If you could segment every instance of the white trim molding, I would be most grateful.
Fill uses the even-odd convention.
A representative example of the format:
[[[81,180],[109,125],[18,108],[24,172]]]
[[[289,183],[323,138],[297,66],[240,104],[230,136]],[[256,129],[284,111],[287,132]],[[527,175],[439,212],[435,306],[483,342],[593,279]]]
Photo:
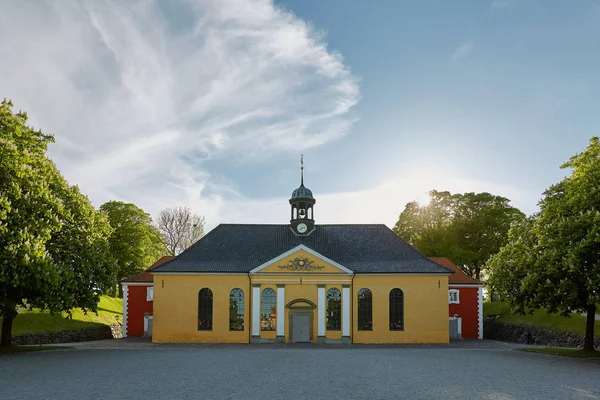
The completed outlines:
[[[483,284],[453,284],[449,283],[448,286],[450,288],[474,288],[483,287]]]
[[[151,271],[149,272],[153,275],[226,275],[230,276],[235,275],[241,276],[242,275],[247,276],[248,274],[244,272],[229,272],[225,271],[221,272],[180,272],[158,271]]]
[[[151,282],[125,282],[121,284],[123,285],[134,286],[153,286],[153,283]]]
[[[479,321],[478,328],[478,339],[483,339],[483,287],[479,287],[478,294],[478,323]]]
[[[304,245],[298,245],[292,249],[270,260],[251,270],[249,273],[251,275],[255,274],[265,268],[289,256],[298,251],[303,250],[316,257],[321,259],[326,262],[339,269],[348,275],[352,275],[355,273],[353,271],[332,260],[309,248]]]
[[[460,291],[457,289],[449,289],[448,292],[448,303],[451,304],[460,304]]]
[[[252,288],[252,336],[260,336],[260,304],[261,306],[260,297],[260,285],[253,285]]]
[[[416,273],[412,272],[408,273],[401,272],[395,273],[360,273],[356,272],[354,276],[448,276],[452,274],[451,272],[445,273],[441,272],[437,273],[427,273],[429,272]]]
[[[122,331],[122,337],[125,338],[127,337],[127,332],[128,312],[128,286],[127,282],[122,284],[123,288],[123,310]]]

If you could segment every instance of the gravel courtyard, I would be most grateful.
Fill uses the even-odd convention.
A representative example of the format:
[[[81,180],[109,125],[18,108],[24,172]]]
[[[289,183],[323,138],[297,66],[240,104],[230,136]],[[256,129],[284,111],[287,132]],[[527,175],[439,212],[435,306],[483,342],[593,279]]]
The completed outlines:
[[[178,345],[154,346],[150,344],[107,348],[81,346],[74,350],[54,351],[0,356],[0,396],[3,400],[16,399],[320,399],[434,399],[438,398],[471,399],[600,399],[600,365],[593,362],[514,351],[515,346],[489,342],[478,346],[445,346],[377,347],[364,346],[333,348],[302,346],[210,346]]]

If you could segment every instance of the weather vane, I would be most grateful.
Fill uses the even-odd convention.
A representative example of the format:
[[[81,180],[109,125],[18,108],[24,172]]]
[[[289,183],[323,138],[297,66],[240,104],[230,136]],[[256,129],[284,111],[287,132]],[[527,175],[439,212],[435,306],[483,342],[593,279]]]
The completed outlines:
[[[303,164],[303,160],[304,154],[301,154],[301,185],[303,185],[303,168],[304,170]]]

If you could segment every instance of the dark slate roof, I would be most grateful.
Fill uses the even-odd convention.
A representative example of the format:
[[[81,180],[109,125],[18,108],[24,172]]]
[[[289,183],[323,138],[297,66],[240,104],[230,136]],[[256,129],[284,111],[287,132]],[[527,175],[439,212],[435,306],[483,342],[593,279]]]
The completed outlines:
[[[313,199],[313,195],[311,190],[305,187],[302,182],[301,186],[293,191],[292,195],[290,200],[299,199]]]
[[[247,272],[277,257],[301,244],[357,273],[452,273],[448,269],[428,259],[399,237],[385,225],[316,225],[314,230],[309,236],[297,236],[288,225],[221,224],[177,257],[153,269],[152,272]]]

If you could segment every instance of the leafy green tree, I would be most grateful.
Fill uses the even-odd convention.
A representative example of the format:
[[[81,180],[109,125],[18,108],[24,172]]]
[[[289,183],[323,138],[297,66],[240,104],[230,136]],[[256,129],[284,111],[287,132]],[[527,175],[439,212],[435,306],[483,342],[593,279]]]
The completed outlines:
[[[482,270],[488,258],[499,250],[506,242],[510,224],[524,218],[524,214],[510,204],[508,199],[487,193],[476,193],[454,194],[432,190],[430,194],[431,199],[428,205],[421,206],[416,202],[407,203],[394,228],[395,232],[422,253],[428,256],[447,256],[459,265],[472,277],[480,279]]]
[[[510,242],[488,262],[493,274],[489,284],[521,313],[542,307],[567,317],[573,312],[587,312],[584,350],[593,350],[594,328],[595,315],[600,298],[600,145],[599,138],[594,137],[585,151],[574,156],[560,168],[571,168],[571,175],[548,189],[540,203],[540,212],[529,220],[526,226],[515,226],[510,234]]]
[[[167,251],[161,241],[160,233],[153,225],[151,217],[140,208],[133,204],[116,201],[109,201],[101,206],[100,210],[106,213],[113,232],[109,239],[110,251],[117,264],[117,276],[118,295],[122,298],[122,287],[119,282],[124,278],[143,271]]]
[[[27,116],[24,112],[12,113],[12,102],[3,101],[0,106],[0,315],[2,319],[2,346],[10,346],[12,341],[12,326],[19,307],[48,309],[53,312],[68,311],[75,307],[95,311],[102,290],[114,280],[114,265],[108,253],[108,239],[110,228],[103,215],[95,210],[77,188],[68,185],[55,166],[45,155],[48,144],[53,142],[53,137],[27,127]]]
[[[508,234],[511,224],[524,219],[525,215],[518,209],[510,205],[510,200],[504,197],[485,193],[467,193],[456,196],[452,225],[452,229],[456,246],[455,257],[469,275],[477,279],[481,278],[481,272],[490,256],[498,252],[507,241]]]

